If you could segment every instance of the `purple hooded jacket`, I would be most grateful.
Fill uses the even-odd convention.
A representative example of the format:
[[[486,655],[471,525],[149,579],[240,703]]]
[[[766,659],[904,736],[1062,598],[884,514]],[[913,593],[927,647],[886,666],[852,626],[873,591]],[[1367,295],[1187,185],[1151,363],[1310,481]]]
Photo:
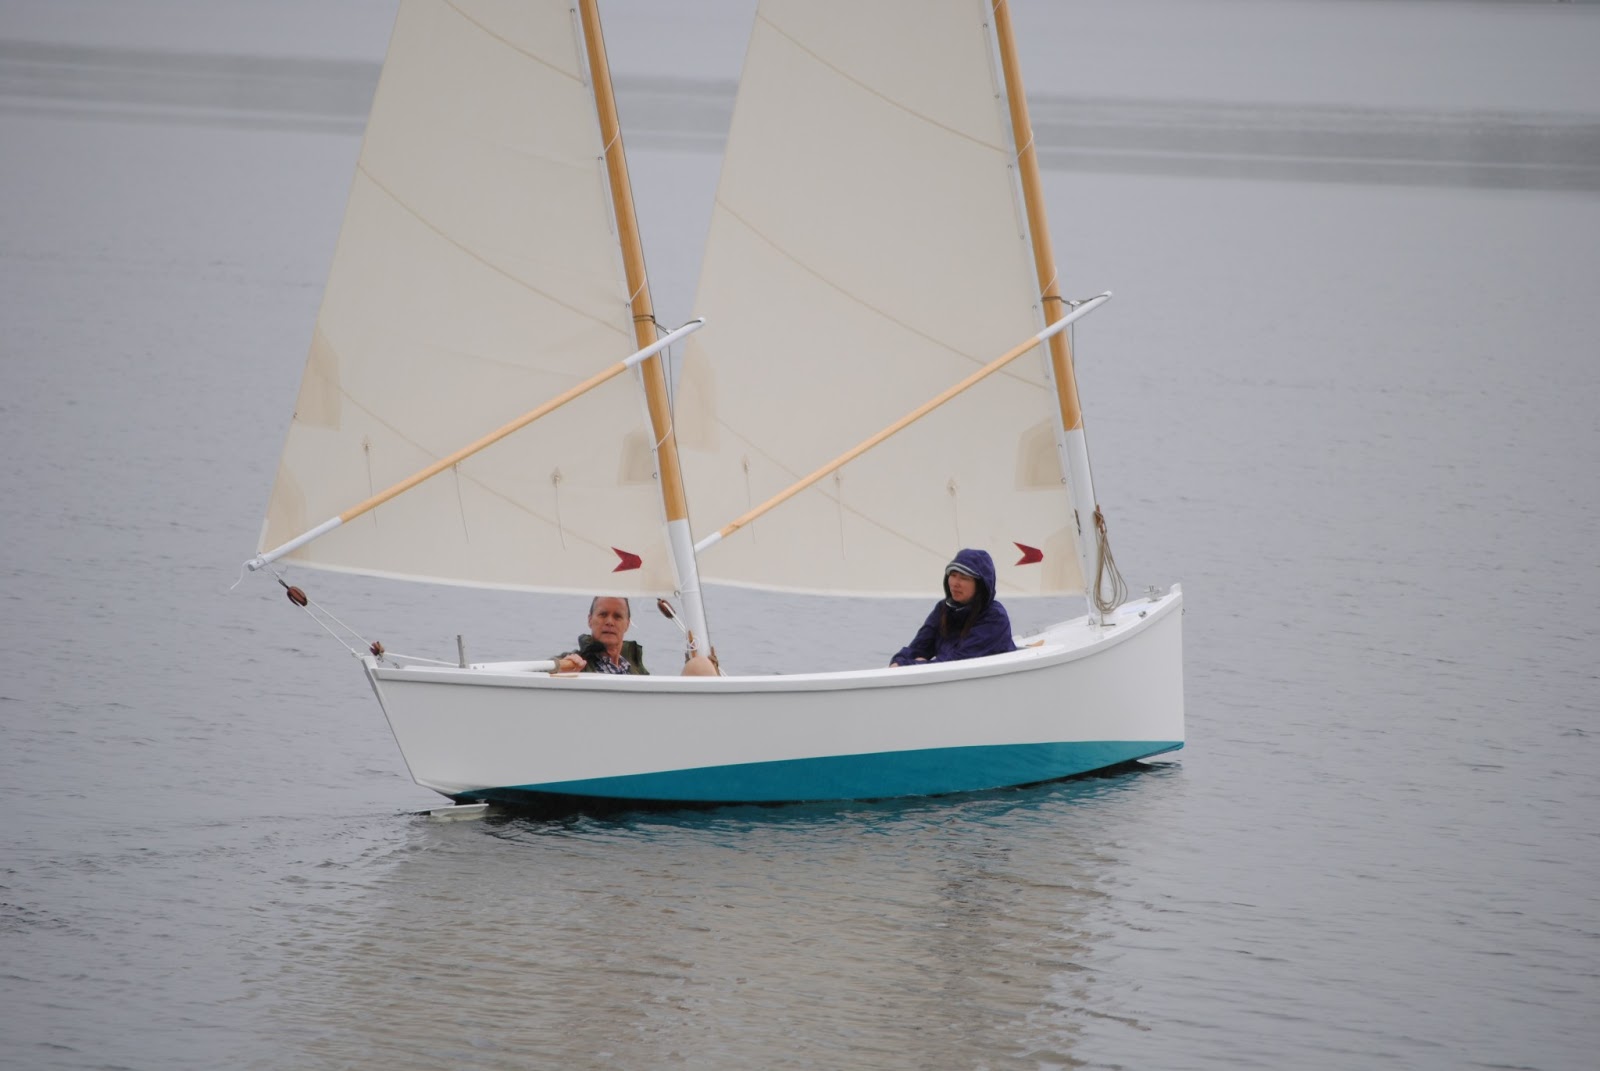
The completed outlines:
[[[892,657],[891,665],[908,665],[920,659],[931,662],[945,662],[1007,652],[1016,650],[1008,614],[1000,603],[994,600],[995,568],[991,555],[980,549],[962,549],[946,569],[945,599],[936,605],[910,643]],[[975,594],[965,606],[951,602],[947,576],[952,567],[975,576]]]

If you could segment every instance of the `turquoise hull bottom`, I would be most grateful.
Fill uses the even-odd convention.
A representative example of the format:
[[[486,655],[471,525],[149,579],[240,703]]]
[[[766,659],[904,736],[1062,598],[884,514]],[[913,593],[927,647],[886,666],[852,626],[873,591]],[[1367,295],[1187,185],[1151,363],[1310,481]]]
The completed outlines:
[[[942,795],[1031,784],[1084,774],[1182,748],[1182,741],[1098,741],[1086,742],[949,748],[775,761],[476,790],[453,797],[459,801],[488,801],[519,806],[580,805],[588,801],[627,806],[847,801]]]

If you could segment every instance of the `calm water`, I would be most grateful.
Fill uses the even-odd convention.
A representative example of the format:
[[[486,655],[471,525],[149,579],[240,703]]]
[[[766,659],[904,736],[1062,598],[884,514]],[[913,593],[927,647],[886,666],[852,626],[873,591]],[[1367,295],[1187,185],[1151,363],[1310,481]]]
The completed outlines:
[[[31,1069],[390,1068],[1591,1068],[1600,1042],[1599,603],[1600,337],[1592,316],[1600,261],[1600,8],[1534,4],[1158,3],[1021,6],[1041,112],[1056,241],[1072,293],[1114,288],[1119,298],[1078,340],[1092,451],[1119,561],[1132,584],[1185,583],[1190,746],[1174,762],[1133,775],[914,804],[438,824],[409,815],[442,800],[412,784],[356,665],[257,576],[227,592],[254,540],[326,271],[392,4],[10,2],[0,10],[0,794],[0,1066]],[[612,23],[659,308],[686,318],[747,11],[702,2]],[[303,575],[316,596],[393,649],[449,655],[462,632],[474,658],[527,656],[566,644],[582,603],[430,590],[424,599],[342,578]],[[923,610],[728,594],[713,604],[725,659],[750,669],[880,656],[903,642]],[[1094,27],[1104,45],[1075,54],[1059,35]],[[670,625],[640,617],[646,646],[671,647]],[[1070,606],[1013,604],[1025,628]]]

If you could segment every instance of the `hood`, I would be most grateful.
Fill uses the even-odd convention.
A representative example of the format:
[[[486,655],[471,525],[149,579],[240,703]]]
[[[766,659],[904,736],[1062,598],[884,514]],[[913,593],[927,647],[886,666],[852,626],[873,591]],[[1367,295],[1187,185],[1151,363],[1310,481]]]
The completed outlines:
[[[946,577],[951,567],[960,566],[962,570],[973,575],[978,582],[978,590],[973,599],[973,606],[982,606],[991,601],[994,595],[996,583],[996,573],[993,560],[989,553],[981,549],[965,548],[957,553],[945,570]],[[943,582],[946,599],[951,598],[947,578]]]

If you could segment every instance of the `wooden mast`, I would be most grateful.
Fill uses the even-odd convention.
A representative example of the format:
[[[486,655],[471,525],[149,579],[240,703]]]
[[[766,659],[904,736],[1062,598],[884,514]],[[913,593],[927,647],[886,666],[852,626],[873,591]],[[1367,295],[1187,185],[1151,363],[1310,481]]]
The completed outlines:
[[[1060,294],[1058,276],[1045,211],[1038,161],[1007,0],[992,0],[992,9],[1019,170],[1021,186],[1045,321],[1054,322],[1068,310]],[[1058,450],[1073,502],[1077,531],[1077,544],[1091,626],[1101,621],[1094,592],[1100,567],[1098,507],[1092,485],[1070,343],[1066,333],[1057,333],[1049,339],[1050,364],[1056,389],[1062,431],[1057,436]]]
[[[578,0],[583,32],[604,147],[604,154],[628,288],[637,343],[641,350],[656,339],[656,328],[641,241],[596,0]],[[673,551],[678,582],[697,653],[709,654],[711,650],[688,519],[688,511],[667,389],[665,361],[655,354],[641,364],[670,543]]]

